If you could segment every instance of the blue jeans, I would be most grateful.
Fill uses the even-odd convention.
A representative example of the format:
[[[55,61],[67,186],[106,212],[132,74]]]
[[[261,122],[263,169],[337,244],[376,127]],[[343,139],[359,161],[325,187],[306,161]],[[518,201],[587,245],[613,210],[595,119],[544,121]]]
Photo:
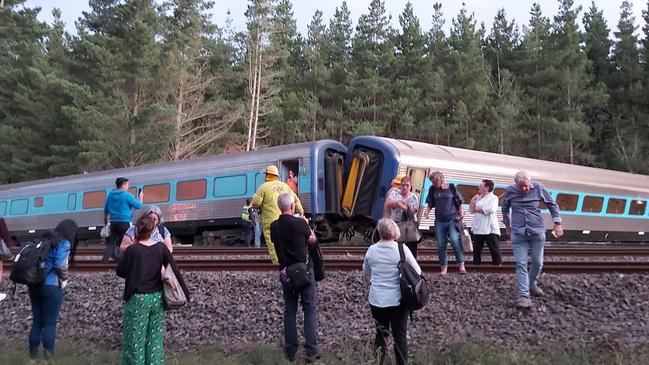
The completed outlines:
[[[450,237],[451,245],[452,245],[457,263],[460,264],[464,262],[463,252],[462,251],[460,234],[453,219],[446,221],[435,221],[435,231],[438,250],[439,263],[441,267],[445,267],[448,265],[447,260],[447,251],[446,253],[448,237]]]
[[[29,294],[32,310],[32,326],[28,337],[30,357],[35,358],[38,353],[38,346],[42,343],[45,352],[52,356],[54,351],[56,332],[56,326],[63,299],[63,290],[57,286],[49,285],[44,285],[36,287],[29,287]]]
[[[315,279],[313,279],[313,283],[305,288],[299,293],[292,293],[282,281],[282,285],[285,304],[284,315],[284,350],[288,358],[294,358],[297,352],[298,346],[298,337],[296,319],[298,307],[298,298],[300,299],[304,314],[304,332],[306,353],[307,357],[314,357],[320,355],[320,351],[317,344],[317,323],[316,288]],[[314,272],[311,268],[311,276]]]
[[[543,264],[543,254],[545,238],[545,233],[533,235],[526,235],[512,234],[512,247],[514,256],[516,263],[517,293],[519,297],[530,297],[530,288],[536,281],[541,271]],[[528,259],[528,251],[529,249],[531,262],[529,272],[527,267]]]
[[[261,233],[262,231],[261,224],[258,220],[254,225],[254,244],[256,248],[260,248],[261,246]]]

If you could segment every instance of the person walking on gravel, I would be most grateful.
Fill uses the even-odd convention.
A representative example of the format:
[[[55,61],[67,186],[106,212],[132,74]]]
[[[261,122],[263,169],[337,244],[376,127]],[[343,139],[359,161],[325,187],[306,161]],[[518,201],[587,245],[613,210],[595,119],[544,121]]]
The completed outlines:
[[[307,362],[314,361],[320,357],[320,352],[317,342],[317,326],[316,283],[312,264],[309,259],[308,246],[316,243],[316,236],[309,226],[305,218],[294,217],[296,201],[293,193],[282,193],[278,198],[277,203],[282,214],[270,227],[271,235],[276,246],[280,267],[280,280],[282,284],[285,305],[284,310],[284,349],[286,357],[292,362],[295,358],[298,347],[297,328],[296,319],[298,304],[298,299],[300,299],[304,313],[304,331]],[[302,289],[291,288],[286,270],[295,264],[305,264],[308,269],[304,279],[308,282]]]
[[[263,232],[269,255],[274,264],[278,264],[278,259],[272,238],[270,232],[270,225],[279,218],[281,212],[278,206],[278,196],[283,193],[288,193],[292,194],[295,200],[296,207],[296,213],[303,214],[304,210],[298,197],[288,185],[280,180],[278,167],[274,165],[268,165],[265,170],[265,181],[258,189],[253,197],[252,203],[253,207],[260,210]]]
[[[563,230],[558,206],[546,188],[540,183],[532,180],[528,172],[524,171],[518,171],[513,178],[515,183],[505,188],[505,195],[502,208],[503,222],[506,227],[507,233],[511,235],[512,248],[516,264],[517,294],[517,306],[523,308],[529,308],[532,304],[530,297],[530,293],[535,296],[543,296],[543,290],[536,284],[543,265],[543,252],[546,230],[542,214],[539,208],[539,204],[544,203],[550,212],[554,226],[554,231],[557,237],[563,236]],[[531,263],[528,272],[528,250]]]
[[[376,324],[375,347],[379,356],[379,363],[383,363],[386,350],[386,338],[391,330],[394,340],[394,348],[397,364],[402,365],[407,363],[408,354],[407,343],[407,322],[409,311],[401,305],[401,293],[399,277],[399,269],[400,255],[397,240],[400,234],[399,227],[391,218],[381,218],[377,224],[377,231],[381,240],[369,247],[364,257],[363,268],[364,277],[370,279],[369,301],[371,312]],[[405,260],[420,275],[421,269],[408,247],[404,245],[403,249]]]
[[[106,247],[101,262],[106,264],[110,258],[117,260],[121,255],[119,248],[124,235],[131,225],[132,217],[132,209],[138,209],[142,208],[143,194],[141,191],[137,200],[129,192],[129,183],[127,178],[120,177],[116,179],[116,189],[112,190],[107,196],[104,208],[104,224],[110,223],[110,235],[107,240]]]

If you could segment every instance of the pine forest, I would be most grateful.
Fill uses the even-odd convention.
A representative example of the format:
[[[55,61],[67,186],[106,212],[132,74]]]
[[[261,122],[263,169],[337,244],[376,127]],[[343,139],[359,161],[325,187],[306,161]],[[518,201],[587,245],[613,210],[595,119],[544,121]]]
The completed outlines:
[[[411,3],[405,3],[400,14],[389,14],[382,0],[374,0],[358,19],[352,19],[347,3],[341,0],[330,20],[316,10],[304,34],[299,33],[291,0],[248,0],[245,31],[234,31],[231,19],[218,25],[210,17],[216,3],[205,0],[89,0],[89,9],[78,18],[74,35],[67,31],[59,10],[55,8],[51,25],[38,19],[40,9],[27,7],[22,0],[1,0],[0,11],[0,184],[168,161],[173,161],[327,138],[347,143],[353,136],[370,134],[645,174],[649,171],[649,1],[640,20],[635,18],[629,0],[620,1],[620,22],[610,25],[594,1],[587,9],[576,6],[572,0],[558,0],[557,14],[543,14],[538,4],[531,5],[529,22],[521,25],[501,8],[490,25],[477,22],[472,10],[465,6],[456,14],[446,14],[438,3],[431,19],[419,19]]]

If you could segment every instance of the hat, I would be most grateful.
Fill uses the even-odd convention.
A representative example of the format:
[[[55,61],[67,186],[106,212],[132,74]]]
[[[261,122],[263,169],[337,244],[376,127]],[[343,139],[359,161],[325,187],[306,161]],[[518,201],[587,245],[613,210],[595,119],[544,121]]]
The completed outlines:
[[[278,168],[274,165],[268,165],[265,169],[265,174],[271,174],[269,175],[279,176],[279,172]]]
[[[396,177],[392,180],[392,185],[395,186],[395,187],[400,185],[401,183],[402,178],[406,176],[404,173],[398,173]]]

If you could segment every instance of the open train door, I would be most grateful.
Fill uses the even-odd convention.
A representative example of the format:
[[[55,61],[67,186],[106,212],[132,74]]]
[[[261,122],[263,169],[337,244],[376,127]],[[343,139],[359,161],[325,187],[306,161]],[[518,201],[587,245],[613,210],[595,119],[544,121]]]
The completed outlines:
[[[422,168],[413,167],[409,167],[407,172],[407,176],[411,177],[411,187],[412,191],[417,197],[420,203],[420,207],[422,204],[423,190],[425,185],[425,181],[428,175],[428,169]],[[420,222],[420,218],[422,213],[422,209],[419,209],[417,215],[417,222]]]

